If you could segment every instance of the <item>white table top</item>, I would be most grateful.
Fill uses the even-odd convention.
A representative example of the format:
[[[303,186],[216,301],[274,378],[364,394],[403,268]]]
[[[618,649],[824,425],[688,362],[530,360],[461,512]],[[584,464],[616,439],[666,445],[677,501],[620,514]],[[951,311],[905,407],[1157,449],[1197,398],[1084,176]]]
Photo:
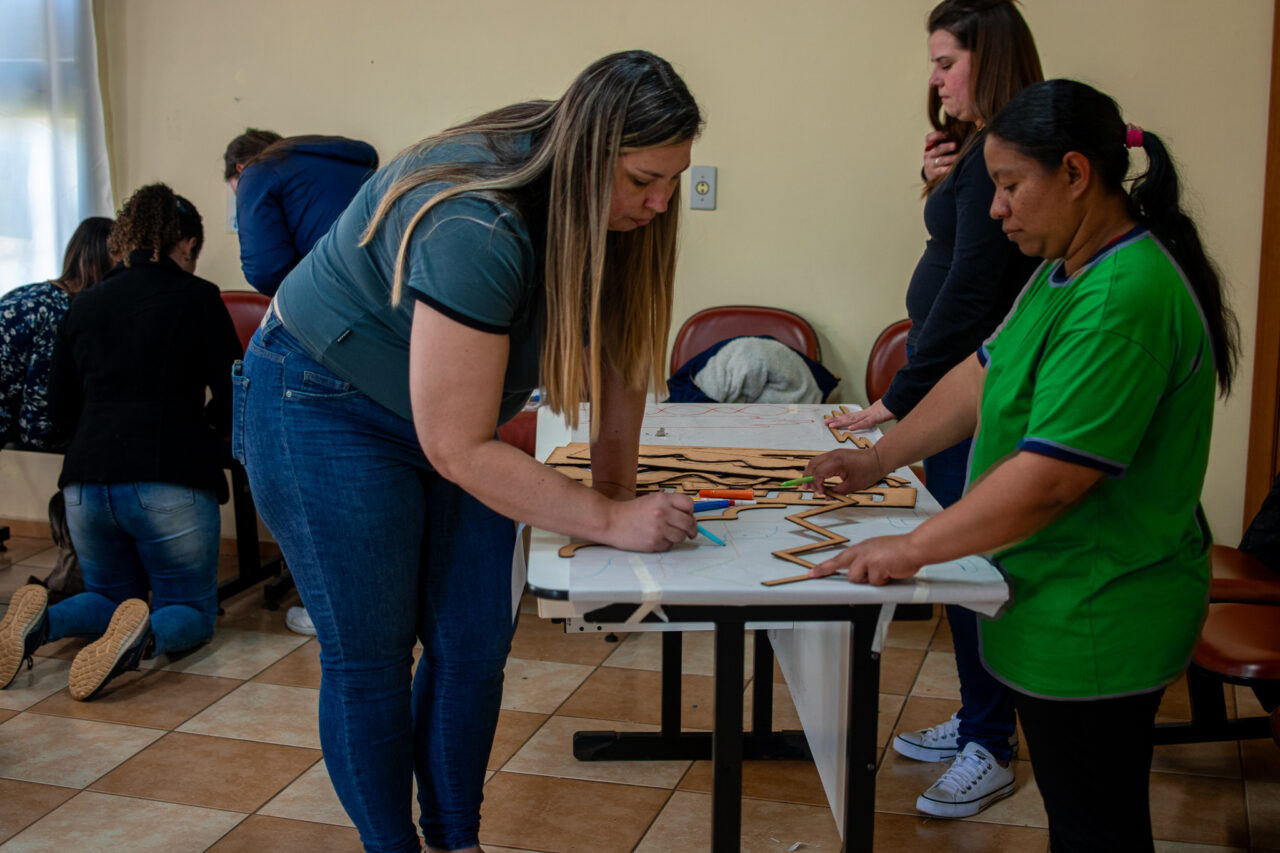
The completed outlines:
[[[801,508],[761,509],[745,512],[736,520],[701,522],[727,545],[720,547],[700,536],[661,554],[626,552],[602,545],[582,549],[572,558],[559,558],[557,550],[569,541],[566,536],[534,529],[528,567],[528,584],[542,597],[567,598],[577,613],[608,604],[799,605],[878,603],[957,603],[994,615],[1008,598],[1008,587],[990,561],[976,557],[925,567],[916,578],[876,587],[848,583],[844,576],[766,587],[760,581],[804,573],[802,567],[773,557],[771,552],[816,541],[816,535],[784,519]],[[821,420],[835,405],[747,404],[650,404],[646,409],[640,443],[679,446],[721,446],[824,450],[840,447]],[[915,508],[849,507],[816,517],[814,521],[856,542],[874,536],[904,532],[940,508],[909,470],[895,471],[918,489]],[[556,446],[587,439],[588,424],[585,406],[579,429],[571,433],[560,419],[542,409],[538,422],[538,458],[545,459]],[[878,430],[863,434],[878,440]]]

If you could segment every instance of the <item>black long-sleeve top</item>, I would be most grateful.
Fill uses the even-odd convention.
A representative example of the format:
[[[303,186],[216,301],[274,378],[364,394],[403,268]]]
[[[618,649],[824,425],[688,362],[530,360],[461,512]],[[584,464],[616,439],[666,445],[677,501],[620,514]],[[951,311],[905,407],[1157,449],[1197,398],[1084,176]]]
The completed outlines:
[[[929,238],[911,279],[906,298],[907,312],[913,323],[907,339],[912,352],[907,364],[897,372],[882,401],[897,418],[903,418],[952,367],[974,352],[1002,320],[1041,259],[1024,256],[1003,233],[1000,222],[989,216],[995,188],[988,175],[980,137],[928,197],[923,210]]]
[[[234,327],[216,286],[184,271],[167,256],[152,262],[149,250],[132,253],[129,266],[118,265],[98,284],[74,300],[59,329],[51,370],[50,401],[55,430],[71,436],[58,486],[73,483],[165,482],[213,491],[224,501],[227,491],[222,469],[222,443],[231,430],[231,365],[242,353]]]

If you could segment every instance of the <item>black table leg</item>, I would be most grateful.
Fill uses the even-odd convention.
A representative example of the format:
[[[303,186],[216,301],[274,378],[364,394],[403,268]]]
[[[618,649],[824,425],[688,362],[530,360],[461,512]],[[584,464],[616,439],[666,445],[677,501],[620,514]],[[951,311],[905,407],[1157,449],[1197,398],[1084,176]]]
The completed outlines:
[[[578,731],[573,736],[573,755],[579,760],[708,760],[712,758],[713,734],[706,732],[682,732],[681,727],[682,695],[682,631],[662,631],[661,726],[658,732]],[[743,753],[745,759],[809,760],[813,757],[801,730],[772,731],[772,689],[773,653],[764,630],[757,630],[756,635],[755,668],[767,676],[754,682],[752,732],[744,738]],[[731,682],[741,687],[741,668]]]
[[[878,619],[855,619],[850,622],[850,643],[849,724],[846,730],[846,773],[844,827],[845,850],[851,853],[872,853],[874,841],[874,808],[876,775],[879,669],[880,655],[871,649]]]
[[[754,637],[752,693],[752,734],[758,737],[769,736],[772,731],[773,692],[773,667],[774,655],[766,630],[754,630]]]
[[[678,739],[681,729],[682,683],[682,631],[666,631],[662,633],[661,720],[661,733],[665,740]]]
[[[743,744],[742,718],[743,712],[742,674],[744,663],[744,622],[740,620],[716,621],[715,636],[715,698],[712,758],[713,764],[712,853],[731,853],[740,849]]]

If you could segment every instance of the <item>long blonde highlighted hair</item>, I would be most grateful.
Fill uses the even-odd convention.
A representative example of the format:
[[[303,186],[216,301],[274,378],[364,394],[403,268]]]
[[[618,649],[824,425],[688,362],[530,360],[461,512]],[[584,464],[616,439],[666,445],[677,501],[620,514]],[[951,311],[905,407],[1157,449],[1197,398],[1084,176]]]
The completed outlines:
[[[627,51],[606,56],[586,68],[559,100],[530,102],[499,109],[425,139],[406,152],[419,155],[441,143],[464,136],[481,138],[492,154],[492,161],[432,164],[400,177],[383,195],[361,240],[366,246],[398,198],[428,182],[451,183],[424,203],[409,221],[400,240],[391,295],[393,306],[401,300],[412,235],[420,222],[438,203],[465,194],[481,194],[514,206],[528,222],[533,207],[546,205],[545,289],[547,328],[539,367],[548,405],[577,427],[579,401],[600,399],[602,371],[615,369],[630,388],[646,387],[651,377],[661,378],[671,318],[679,204],[673,203],[646,226],[630,232],[607,232],[615,164],[620,154],[695,139],[703,124],[699,108],[681,79],[666,61],[646,51]],[[599,420],[592,418],[593,437]]]

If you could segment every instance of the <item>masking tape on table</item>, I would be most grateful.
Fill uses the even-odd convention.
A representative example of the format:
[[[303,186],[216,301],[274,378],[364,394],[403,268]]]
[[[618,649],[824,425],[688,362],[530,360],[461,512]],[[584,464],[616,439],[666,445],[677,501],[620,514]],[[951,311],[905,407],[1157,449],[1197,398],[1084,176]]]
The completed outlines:
[[[641,558],[633,556],[628,561],[639,583],[641,590],[641,603],[633,613],[626,620],[625,624],[635,624],[641,622],[650,612],[654,612],[664,621],[668,621],[660,609],[661,595],[661,587],[653,576],[649,569]]]
[[[886,603],[882,605],[875,632],[872,645],[872,651],[877,654],[881,652],[887,633],[888,627],[893,618],[896,608],[896,603]]]
[[[911,603],[921,603],[927,601],[929,594],[929,586],[927,582],[921,582],[921,578],[917,577],[912,589],[911,599]]]

